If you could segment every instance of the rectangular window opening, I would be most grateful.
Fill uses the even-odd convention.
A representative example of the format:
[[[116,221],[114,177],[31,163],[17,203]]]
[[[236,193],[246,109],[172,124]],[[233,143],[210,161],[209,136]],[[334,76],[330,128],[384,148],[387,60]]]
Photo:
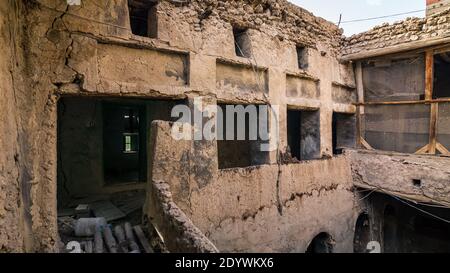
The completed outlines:
[[[296,48],[297,56],[298,68],[302,70],[306,70],[308,67],[308,54],[307,49],[305,46],[297,45]]]
[[[300,161],[316,159],[320,158],[320,114],[319,110],[310,111],[302,110],[288,109],[287,114],[287,130],[289,151],[290,151],[292,157]]]
[[[332,124],[332,130],[333,150],[333,154],[336,155],[342,154],[344,148],[355,148],[356,144],[356,115],[352,114],[333,113]]]
[[[131,0],[129,0],[128,3],[131,29],[133,34],[139,36],[153,38],[157,38],[157,29],[158,25],[157,20],[157,1]]]
[[[218,159],[219,169],[240,168],[261,165],[269,163],[269,153],[265,151],[261,151],[261,144],[268,143],[262,139],[260,134],[255,138],[250,136],[250,126],[258,132],[260,131],[260,126],[259,111],[261,111],[257,105],[242,105],[244,108],[248,106],[254,106],[255,111],[253,113],[257,120],[250,121],[250,114],[246,113],[244,119],[242,115],[234,113],[234,115],[227,115],[227,105],[223,104],[218,104],[218,108],[220,108],[223,114],[222,120],[223,128],[223,135],[218,137],[222,139],[217,141],[218,151]],[[239,139],[238,135],[238,121],[244,121],[245,123],[245,139]],[[227,128],[227,122],[232,122],[227,118],[233,118],[234,129]],[[233,137],[227,139],[227,132],[231,132],[232,129],[234,134],[228,133]],[[231,107],[236,107],[236,105],[228,105]],[[265,134],[263,138],[267,138]]]
[[[246,58],[250,58],[251,56],[251,45],[250,38],[248,33],[248,29],[246,28],[233,27],[233,32],[235,48],[235,52],[237,56]]]
[[[450,98],[450,52],[443,53],[434,55],[434,75],[433,94],[435,99],[442,98]]]
[[[139,143],[144,140],[143,135],[146,135],[146,128],[141,119],[145,117],[145,107],[138,105],[129,105],[114,103],[103,103],[103,159],[105,180],[109,183],[134,182],[144,181],[143,157],[146,152],[139,150],[140,146],[146,143]]]

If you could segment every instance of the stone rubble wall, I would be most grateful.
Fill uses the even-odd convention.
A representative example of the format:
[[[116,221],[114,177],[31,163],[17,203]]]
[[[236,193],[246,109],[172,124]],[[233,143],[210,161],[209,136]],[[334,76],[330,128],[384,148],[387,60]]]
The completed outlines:
[[[386,23],[376,27],[369,31],[351,36],[342,40],[342,55],[344,56],[372,50],[392,47],[397,45],[448,37],[450,36],[450,9],[445,10],[425,18],[411,18],[391,24]]]

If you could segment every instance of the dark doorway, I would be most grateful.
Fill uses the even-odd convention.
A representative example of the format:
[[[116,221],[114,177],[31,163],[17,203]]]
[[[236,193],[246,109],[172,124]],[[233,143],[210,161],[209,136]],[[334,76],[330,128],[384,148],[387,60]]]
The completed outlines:
[[[287,114],[287,132],[289,149],[292,156],[298,160],[308,160],[320,158],[320,115],[319,111],[307,111],[288,109]]]
[[[356,143],[356,117],[354,114],[350,114],[336,113],[334,111],[332,119],[332,132],[333,150],[333,154],[336,155],[342,154],[343,148],[354,148]]]
[[[151,122],[155,120],[162,120],[171,121],[171,110],[174,105],[186,103],[182,101],[126,99],[106,98],[91,98],[71,97],[58,100],[58,136],[57,140],[58,164],[58,203],[61,199],[82,198],[94,195],[99,195],[110,191],[109,187],[125,189],[132,186],[137,187],[147,180],[147,148],[148,138],[151,133]]]
[[[450,98],[450,52],[442,53],[434,56],[434,82],[433,86],[434,92],[434,98]]]
[[[383,236],[384,248],[384,252],[387,253],[394,253],[398,252],[397,247],[399,239],[397,234],[398,230],[397,216],[395,208],[389,205],[387,205],[384,211]]]
[[[306,253],[333,253],[333,248],[334,242],[331,236],[327,233],[323,232],[323,233],[318,234],[311,242],[307,249]]]
[[[355,228],[354,243],[354,253],[367,253],[367,248],[368,244],[371,240],[370,239],[370,227],[369,216],[367,213],[363,213],[358,217]]]
[[[105,182],[112,184],[117,183],[129,183],[142,181],[146,181],[146,165],[147,161],[146,151],[147,153],[146,145],[147,141],[145,121],[146,115],[145,106],[140,105],[108,103],[103,104],[103,130],[104,174]]]

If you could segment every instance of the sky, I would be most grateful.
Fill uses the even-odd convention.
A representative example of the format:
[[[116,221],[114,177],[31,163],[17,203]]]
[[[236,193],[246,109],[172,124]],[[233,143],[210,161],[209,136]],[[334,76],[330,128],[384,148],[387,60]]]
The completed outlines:
[[[425,10],[426,7],[425,0],[288,0],[291,2],[308,10],[316,15],[336,23],[339,21],[340,14],[342,14],[342,22],[341,27],[345,30],[344,34],[348,36],[366,31],[377,25],[387,22],[391,23],[397,21],[410,17],[425,17],[424,11],[382,19],[344,23],[347,21],[384,16],[420,10]]]

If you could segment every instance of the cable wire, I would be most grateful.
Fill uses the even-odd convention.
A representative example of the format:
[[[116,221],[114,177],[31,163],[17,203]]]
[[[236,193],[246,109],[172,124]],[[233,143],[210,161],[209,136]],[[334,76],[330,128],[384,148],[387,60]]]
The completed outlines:
[[[404,15],[412,14],[427,11],[424,9],[420,9],[422,10],[417,10],[401,13],[394,14],[382,16],[377,17],[373,17],[358,19],[351,20],[345,21],[341,21],[340,24],[351,23],[367,21],[375,20],[380,19],[395,17],[399,16]]]

